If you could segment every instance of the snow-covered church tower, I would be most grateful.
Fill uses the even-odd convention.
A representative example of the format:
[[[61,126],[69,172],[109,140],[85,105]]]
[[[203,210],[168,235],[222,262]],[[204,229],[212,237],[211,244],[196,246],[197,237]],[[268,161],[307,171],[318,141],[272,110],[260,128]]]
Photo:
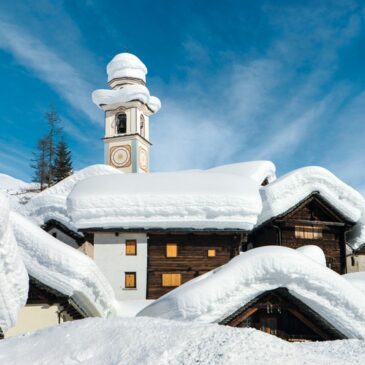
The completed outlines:
[[[151,144],[149,140],[149,117],[155,113],[160,109],[161,104],[159,99],[150,95],[148,88],[146,86],[146,80],[147,68],[139,58],[134,55],[127,53],[120,53],[115,56],[107,66],[108,83],[112,90],[95,90],[92,94],[92,100],[99,107],[105,111],[105,132],[104,141],[105,145],[104,154],[105,163],[112,166],[127,172],[149,172],[149,152]]]

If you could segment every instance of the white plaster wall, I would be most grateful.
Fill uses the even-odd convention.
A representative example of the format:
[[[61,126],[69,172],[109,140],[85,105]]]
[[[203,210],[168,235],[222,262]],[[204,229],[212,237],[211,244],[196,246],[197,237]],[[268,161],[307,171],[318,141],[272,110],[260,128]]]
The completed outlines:
[[[75,240],[71,237],[65,234],[65,233],[54,227],[49,230],[48,233],[52,235],[55,233],[56,233],[56,238],[61,241],[72,247],[76,249],[79,249],[79,246]]]
[[[10,329],[5,333],[5,338],[9,337],[23,333],[35,331],[49,326],[58,325],[58,313],[61,309],[57,305],[37,304],[32,305],[27,305],[20,310],[17,320],[16,325]],[[63,322],[63,318],[61,316],[61,322]]]
[[[109,281],[115,292],[117,300],[132,299],[146,299],[147,271],[147,235],[142,233],[121,233],[117,237],[114,232],[108,233],[103,233],[99,232],[94,234],[94,260],[100,269]],[[125,281],[125,272],[136,272],[137,285],[137,289],[127,289],[124,287]],[[127,256],[125,253],[125,241],[129,239],[137,241],[137,256]]]

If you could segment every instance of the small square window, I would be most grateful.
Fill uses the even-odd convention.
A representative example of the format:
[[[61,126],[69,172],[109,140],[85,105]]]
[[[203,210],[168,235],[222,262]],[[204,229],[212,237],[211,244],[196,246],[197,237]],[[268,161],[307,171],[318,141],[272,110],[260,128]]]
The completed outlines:
[[[136,240],[126,240],[125,247],[126,256],[127,255],[137,255],[137,244]]]
[[[178,248],[176,243],[167,243],[166,246],[166,257],[168,258],[177,257],[178,253]]]
[[[181,285],[181,274],[168,273],[164,273],[163,275],[162,273],[162,286],[165,287],[177,287]]]
[[[125,272],[125,288],[136,288],[136,272]]]
[[[208,257],[215,257],[216,255],[216,249],[208,249]]]

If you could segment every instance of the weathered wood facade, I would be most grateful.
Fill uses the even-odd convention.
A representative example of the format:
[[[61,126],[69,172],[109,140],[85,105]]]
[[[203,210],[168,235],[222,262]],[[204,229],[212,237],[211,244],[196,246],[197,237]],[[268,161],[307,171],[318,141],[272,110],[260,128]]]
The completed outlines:
[[[280,245],[292,248],[297,248],[306,245],[317,245],[325,252],[327,266],[341,274],[346,272],[346,250],[345,233],[354,225],[347,220],[333,207],[318,194],[316,193],[311,195],[290,210],[262,224],[251,232],[248,239],[249,244],[254,248],[269,245]]]
[[[245,305],[222,321],[221,324],[228,325],[234,327],[251,327],[279,337],[292,342],[299,341],[317,341],[341,339],[347,338],[343,334],[310,308],[298,299],[291,295],[286,288],[278,288],[278,289],[264,293]]]
[[[163,274],[177,274],[181,284],[220,266],[226,263],[240,252],[242,233],[168,233],[149,233],[148,238],[148,252],[147,295],[147,299],[156,299],[178,286],[169,286],[163,285]],[[167,257],[166,252],[166,248],[167,244],[176,244],[177,252],[176,257]]]

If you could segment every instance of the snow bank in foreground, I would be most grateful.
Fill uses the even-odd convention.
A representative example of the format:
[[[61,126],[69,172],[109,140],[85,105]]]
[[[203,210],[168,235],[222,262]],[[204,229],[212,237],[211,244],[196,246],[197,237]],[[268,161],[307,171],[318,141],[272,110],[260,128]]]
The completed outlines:
[[[272,182],[276,179],[276,168],[274,164],[270,161],[246,161],[248,162],[243,162],[225,165],[215,167],[204,171],[204,172],[223,173],[228,173],[242,176],[256,181],[260,185],[266,178],[270,184]]]
[[[261,189],[263,204],[262,214],[258,217],[258,225],[276,216],[284,213],[314,192],[319,192],[321,196],[337,209],[344,216],[352,222],[358,222],[365,206],[365,200],[361,194],[343,182],[326,169],[320,167],[312,166],[295,170],[277,179],[277,180]]]
[[[76,229],[72,224],[68,216],[66,200],[68,195],[76,183],[91,176],[109,175],[116,174],[122,174],[122,172],[110,166],[102,164],[92,165],[76,172],[55,185],[43,191],[32,198],[26,206],[27,215],[36,221],[38,225],[42,225],[52,218],[62,223],[75,231]]]
[[[346,279],[348,281],[354,286],[360,290],[365,294],[365,272],[352,272],[354,273],[350,273],[342,275],[342,277]]]
[[[0,192],[0,328],[5,331],[15,324],[18,312],[26,303],[28,291],[28,277],[23,263],[10,225],[9,218],[10,211],[8,202],[4,195]]]
[[[313,245],[307,245],[297,248],[296,250],[311,259],[323,266],[326,266],[326,260],[325,255],[323,251],[320,247]]]
[[[365,338],[365,294],[361,293],[345,279],[335,272],[319,264],[297,251],[286,247],[268,246],[251,250],[236,257],[225,265],[188,282],[160,298],[140,312],[137,316],[147,316],[181,320],[194,320],[202,322],[219,322],[262,293],[280,287],[285,287],[293,295],[310,307],[346,336],[350,338]]]
[[[107,316],[114,312],[115,300],[114,293],[109,283],[92,260],[85,255],[61,242],[50,235],[24,217],[17,213],[11,212],[10,219],[16,240],[20,249],[21,255],[29,275],[48,286],[68,296],[72,297],[81,308],[85,310],[86,314],[90,316]]]
[[[195,364],[208,365],[227,365],[234,364],[257,365],[295,365],[313,364],[320,365],[341,365],[345,364],[358,365],[365,363],[364,341],[351,340],[311,343],[289,343],[278,338],[253,329],[240,329],[210,324],[186,323],[144,318],[118,319],[101,319],[93,318],[63,324],[59,326],[48,328],[28,335],[9,338],[0,342],[0,362],[6,364],[23,365],[70,364],[105,365],[127,364],[132,365],[164,365],[168,364],[181,365]]]
[[[229,174],[197,173],[165,173],[131,174],[92,177],[79,182],[68,197],[68,211],[77,228],[95,227],[106,228],[179,228],[183,227],[201,229],[211,228],[230,229],[251,229],[255,223],[258,215],[261,210],[261,201],[257,185],[251,180]]]

